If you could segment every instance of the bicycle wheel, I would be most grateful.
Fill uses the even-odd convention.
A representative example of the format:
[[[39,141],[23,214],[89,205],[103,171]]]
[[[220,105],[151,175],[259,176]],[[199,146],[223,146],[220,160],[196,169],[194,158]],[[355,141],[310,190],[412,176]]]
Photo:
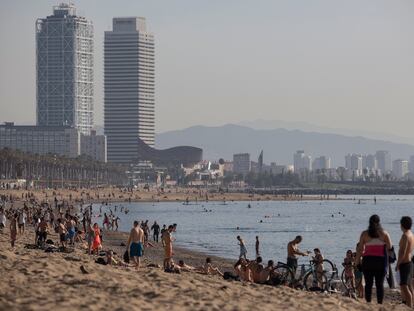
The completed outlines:
[[[305,276],[304,279],[304,286],[307,291],[326,290],[328,285],[328,280],[326,275],[325,272],[323,272],[319,274],[316,272],[309,271]]]
[[[274,273],[276,277],[280,279],[281,286],[282,285],[286,285],[290,286],[293,282],[294,280],[294,276],[293,272],[290,267],[285,264],[280,264],[274,269]]]
[[[338,276],[338,270],[336,266],[330,260],[326,259],[324,259],[323,262],[324,272],[327,278],[328,282],[332,281],[334,278]]]
[[[341,275],[341,279],[342,283],[346,289],[347,290],[355,290],[359,285],[362,281],[362,279],[355,279],[355,288],[351,280],[347,280],[346,276],[345,275],[345,271],[344,269]]]

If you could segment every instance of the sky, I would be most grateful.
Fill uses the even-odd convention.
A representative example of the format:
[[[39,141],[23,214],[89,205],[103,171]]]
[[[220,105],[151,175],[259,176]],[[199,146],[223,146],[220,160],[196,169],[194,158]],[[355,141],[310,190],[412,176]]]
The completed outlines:
[[[95,34],[95,123],[103,125],[103,35],[105,30],[111,30],[112,18],[123,16],[142,16],[147,18],[147,28],[155,34],[156,63],[156,133],[196,125],[218,125],[256,119],[302,121],[323,126],[376,131],[414,137],[414,75],[414,0],[380,0],[256,0],[168,0],[164,1],[116,0],[78,0],[73,2],[77,7],[78,13],[93,21]],[[35,20],[52,14],[52,6],[61,1],[35,0],[0,0],[0,121],[14,121],[19,124],[34,124],[36,108],[35,89]]]

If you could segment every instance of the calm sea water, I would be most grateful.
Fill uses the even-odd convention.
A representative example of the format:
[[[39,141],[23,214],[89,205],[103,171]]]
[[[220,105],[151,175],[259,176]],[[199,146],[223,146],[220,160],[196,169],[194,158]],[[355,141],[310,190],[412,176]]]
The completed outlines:
[[[127,203],[111,204],[112,211],[117,204],[117,214],[120,218],[120,230],[129,231],[134,220],[149,220],[151,225],[155,219],[160,225],[178,223],[178,229],[175,235],[176,239],[176,244],[194,250],[231,259],[237,259],[239,252],[239,248],[236,238],[238,234],[245,240],[248,251],[248,257],[255,258],[255,236],[259,236],[261,254],[264,260],[272,259],[276,261],[286,261],[286,244],[297,235],[302,235],[304,239],[300,247],[303,250],[312,250],[316,247],[320,248],[325,257],[332,260],[338,265],[342,262],[347,249],[355,249],[361,231],[366,229],[369,217],[373,214],[378,214],[381,218],[383,226],[390,234],[393,244],[398,246],[398,242],[401,235],[399,223],[401,216],[408,215],[414,217],[414,196],[377,196],[377,204],[375,205],[372,196],[363,196],[353,197],[342,196],[345,200],[287,202],[280,201],[274,202],[250,202],[251,208],[248,207],[249,202],[214,202],[185,205],[179,202],[165,203]],[[129,214],[120,213],[118,208],[122,205],[130,210]],[[93,209],[98,213],[100,205],[96,204]],[[104,206],[102,212],[107,211],[110,206]],[[102,224],[102,217],[97,220]],[[309,260],[305,258],[303,262]]]

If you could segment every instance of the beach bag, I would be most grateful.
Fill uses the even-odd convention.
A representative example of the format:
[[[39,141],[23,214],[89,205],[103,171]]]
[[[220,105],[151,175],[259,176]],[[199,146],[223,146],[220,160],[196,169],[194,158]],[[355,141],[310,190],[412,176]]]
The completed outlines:
[[[123,259],[125,263],[129,263],[130,261],[128,250],[127,250],[124,252]]]
[[[392,247],[389,252],[388,257],[388,262],[391,264],[395,262],[396,262],[397,258],[394,247],[392,245]]]
[[[98,257],[100,258],[97,258],[95,262],[98,264],[105,265],[107,265],[107,263],[106,263],[104,258],[102,257]]]

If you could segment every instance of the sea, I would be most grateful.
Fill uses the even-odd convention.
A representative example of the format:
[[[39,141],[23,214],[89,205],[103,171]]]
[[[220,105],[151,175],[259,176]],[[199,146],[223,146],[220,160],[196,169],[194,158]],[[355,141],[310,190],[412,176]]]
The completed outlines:
[[[107,206],[99,204],[93,206],[95,216],[110,210],[120,218],[119,230],[129,232],[134,220],[144,221],[148,219],[151,226],[155,220],[161,225],[177,224],[177,230],[174,234],[176,245],[211,255],[236,260],[239,254],[239,246],[236,238],[239,234],[245,241],[248,252],[248,258],[255,258],[255,238],[259,236],[260,246],[260,255],[266,260],[286,262],[287,243],[299,235],[304,237],[299,249],[313,251],[314,248],[320,248],[324,257],[333,261],[339,268],[348,249],[354,250],[362,231],[367,229],[369,217],[374,214],[379,215],[384,229],[389,232],[393,243],[398,251],[398,243],[401,236],[400,218],[407,215],[414,218],[414,196],[376,196],[376,203],[373,196],[341,196],[334,200],[286,201],[190,202],[186,204],[178,202],[142,203],[113,203]],[[299,260],[300,263],[309,263],[309,257],[304,257]],[[96,217],[95,220],[102,226],[103,217]],[[126,213],[120,211],[121,207],[130,211]],[[179,259],[179,253],[175,256]]]

